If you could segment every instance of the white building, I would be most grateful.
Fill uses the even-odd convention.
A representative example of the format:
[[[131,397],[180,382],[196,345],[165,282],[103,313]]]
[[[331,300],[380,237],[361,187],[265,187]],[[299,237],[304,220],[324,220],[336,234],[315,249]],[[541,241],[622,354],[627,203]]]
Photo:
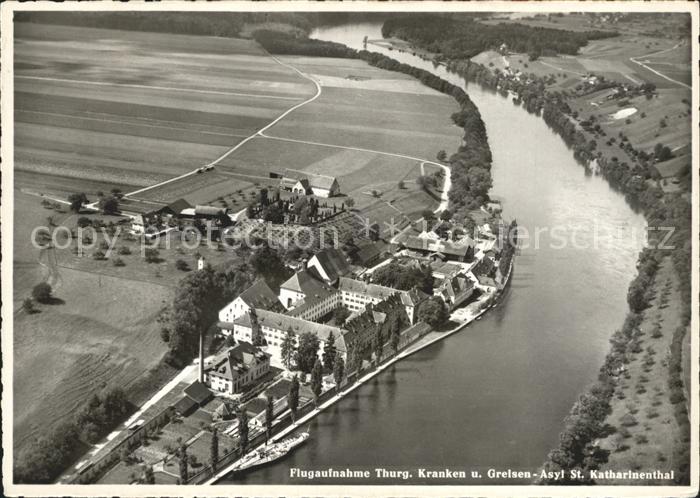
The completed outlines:
[[[285,308],[289,310],[300,304],[303,300],[313,298],[320,299],[337,292],[333,287],[325,283],[314,267],[297,272],[280,286],[279,300]]]
[[[224,322],[231,322],[246,313],[252,308],[259,308],[271,310],[276,310],[280,309],[277,295],[269,287],[264,280],[260,279],[242,293],[235,299],[219,311],[219,321]]]
[[[224,334],[232,334],[235,340],[253,343],[256,329],[261,333],[268,346],[267,351],[276,357],[281,363],[281,346],[288,332],[291,331],[295,337],[295,347],[299,346],[299,336],[305,333],[313,333],[319,340],[319,357],[321,356],[324,346],[329,337],[333,333],[335,349],[346,359],[346,345],[344,339],[346,331],[338,327],[321,324],[285,314],[267,311],[260,309],[253,314],[249,312],[237,318],[231,323],[218,323]]]
[[[338,289],[340,292],[342,305],[346,306],[351,312],[358,312],[364,310],[368,303],[376,304],[387,299],[390,295],[399,294],[404,305],[411,324],[415,323],[415,315],[418,305],[429,297],[423,292],[417,289],[409,291],[404,291],[375,284],[367,283],[349,278],[341,277],[338,284]]]
[[[242,342],[215,357],[205,368],[205,381],[214,390],[234,394],[241,392],[244,388],[269,372],[270,368],[270,355],[248,342]]]

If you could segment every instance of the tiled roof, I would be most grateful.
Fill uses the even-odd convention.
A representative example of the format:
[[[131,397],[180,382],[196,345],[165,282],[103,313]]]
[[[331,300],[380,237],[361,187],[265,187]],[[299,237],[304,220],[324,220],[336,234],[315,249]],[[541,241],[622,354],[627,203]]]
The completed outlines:
[[[326,341],[332,332],[336,340],[335,345],[338,350],[345,351],[345,345],[342,338],[346,331],[338,327],[313,322],[292,316],[260,309],[256,310],[257,318],[259,325],[281,330],[285,332],[291,330],[294,334],[299,335],[308,332],[312,333],[317,336],[319,340]],[[220,322],[219,326],[224,329],[228,330],[232,330],[234,325],[239,325],[247,327],[251,327],[251,322],[249,312],[231,322]]]
[[[308,298],[313,297],[322,298],[336,291],[334,288],[322,281],[321,277],[315,268],[311,268],[297,272],[279,287],[303,294]]]
[[[312,188],[320,188],[330,190],[336,181],[336,178],[331,176],[321,175],[305,171],[296,170],[287,168],[285,171],[284,176],[286,178],[293,178],[299,180],[306,178]]]
[[[206,386],[199,381],[195,381],[183,390],[184,394],[190,398],[198,404],[201,404],[208,400],[213,395]]]
[[[400,241],[401,244],[409,249],[434,252],[456,256],[465,257],[470,247],[473,247],[473,241],[470,240],[463,244],[458,244],[448,241],[433,241],[415,236],[408,236]]]
[[[206,369],[207,372],[226,379],[233,380],[240,374],[248,370],[250,367],[265,361],[270,355],[249,343],[245,342],[240,343],[217,356]]]
[[[335,281],[338,277],[346,275],[350,272],[350,268],[342,252],[335,248],[326,248],[314,255],[323,268],[331,281]]]
[[[393,288],[383,286],[376,284],[368,283],[344,277],[340,277],[338,285],[338,290],[361,294],[383,300],[396,293],[403,292]]]
[[[253,284],[241,293],[239,296],[248,306],[258,308],[273,309],[281,306],[276,295],[263,279],[259,279]]]

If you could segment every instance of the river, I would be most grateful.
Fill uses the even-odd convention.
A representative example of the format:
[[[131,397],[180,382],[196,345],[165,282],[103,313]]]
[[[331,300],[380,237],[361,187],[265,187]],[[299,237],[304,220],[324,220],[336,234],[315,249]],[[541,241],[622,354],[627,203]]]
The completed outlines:
[[[601,178],[588,174],[573,158],[572,153],[538,116],[531,115],[505,98],[487,91],[417,57],[371,45],[367,48],[424,69],[463,87],[480,110],[487,129],[493,157],[493,196],[502,200],[506,218],[517,218],[519,226],[530,234],[517,257],[512,281],[499,306],[461,332],[395,365],[316,418],[310,425],[311,440],[277,464],[232,478],[224,483],[286,484],[331,483],[374,484],[437,483],[470,484],[524,484],[531,479],[486,479],[486,469],[535,472],[556,443],[564,419],[579,394],[593,382],[609,348],[608,338],[622,323],[627,310],[626,290],[635,273],[636,256],[644,244],[644,218],[630,209],[622,197]],[[289,477],[289,468],[308,469],[373,469],[377,467],[412,471],[409,479],[307,480]],[[359,49],[366,34],[370,40],[381,38],[380,23],[362,23],[314,30],[311,37],[343,43]],[[418,477],[417,468],[480,470],[482,479],[427,481]],[[541,230],[539,247],[535,247],[534,230]],[[556,231],[557,238],[546,236],[546,231]],[[597,229],[600,244],[593,247]]]

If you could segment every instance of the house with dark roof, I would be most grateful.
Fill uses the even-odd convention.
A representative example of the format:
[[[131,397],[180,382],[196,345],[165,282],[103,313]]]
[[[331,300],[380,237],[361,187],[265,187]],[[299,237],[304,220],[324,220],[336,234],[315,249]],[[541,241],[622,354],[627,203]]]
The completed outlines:
[[[237,345],[216,356],[204,369],[205,380],[213,390],[234,394],[240,393],[248,386],[267,374],[270,370],[270,355],[257,347],[247,342],[239,342]]]
[[[314,268],[322,279],[327,283],[331,284],[335,284],[340,276],[346,276],[352,271],[346,259],[344,254],[336,248],[330,247],[322,250],[315,254],[307,263],[307,268]]]
[[[177,217],[181,215],[184,210],[192,208],[192,205],[188,203],[185,199],[181,198],[165,206],[158,211],[158,213],[164,216],[173,217]]]
[[[183,391],[183,397],[178,400],[173,406],[174,410],[181,415],[185,416],[197,408],[203,406],[214,396],[205,385],[197,380],[188,386]]]
[[[259,279],[244,291],[235,299],[219,311],[219,321],[226,322],[230,322],[249,311],[252,308],[257,308],[266,309],[272,311],[283,311],[284,309],[281,305],[277,295],[272,290],[263,279]]]
[[[387,243],[380,241],[373,242],[369,242],[358,245],[355,251],[351,254],[353,262],[364,267],[370,267],[375,265],[380,262],[381,259],[387,248]]]

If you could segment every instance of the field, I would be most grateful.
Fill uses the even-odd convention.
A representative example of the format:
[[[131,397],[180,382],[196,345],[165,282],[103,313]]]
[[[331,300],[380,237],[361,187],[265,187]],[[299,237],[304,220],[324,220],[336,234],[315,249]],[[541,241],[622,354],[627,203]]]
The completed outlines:
[[[558,79],[554,86],[557,90],[564,90],[581,83],[582,77],[591,73],[625,84],[639,85],[646,82],[655,84],[659,89],[684,89],[682,85],[666,79],[632,60],[633,58],[654,70],[686,85],[690,85],[691,77],[689,61],[691,47],[687,44],[680,44],[675,40],[639,35],[626,35],[613,38],[592,41],[582,48],[579,55],[544,56],[529,62],[527,54],[511,54],[504,56],[494,51],[484,52],[472,58],[476,62],[502,70],[507,66],[528,74],[532,73],[540,77],[553,75]]]
[[[630,362],[612,401],[613,412],[605,421],[615,428],[614,433],[600,441],[600,447],[611,451],[608,463],[603,466],[602,470],[658,469],[665,471],[678,468],[673,449],[682,446],[679,428],[674,416],[674,407],[669,400],[668,376],[669,348],[674,331],[680,324],[680,297],[677,290],[677,278],[668,257],[659,269],[654,285],[655,295],[651,305],[644,313],[644,319],[640,326],[639,348],[630,355]],[[635,484],[618,480],[614,482],[599,482],[599,484]],[[658,323],[659,333],[652,332]]]
[[[170,248],[160,245],[160,262],[147,264],[140,255],[138,241],[121,238],[116,246],[131,249],[127,254],[110,254],[106,261],[93,258],[94,247],[81,258],[70,249],[38,251],[27,242],[32,228],[49,220],[75,229],[78,217],[105,218],[94,213],[71,214],[65,205],[50,210],[41,206],[41,193],[49,199],[66,199],[70,193],[84,192],[94,201],[97,192],[118,188],[125,192],[153,186],[124,200],[123,208],[136,211],[183,197],[193,204],[218,204],[236,211],[245,208],[260,187],[277,185],[268,174],[290,168],[337,176],[343,196],[323,202],[342,204],[352,198],[361,215],[377,223],[419,218],[421,210],[438,206],[439,192],[427,193],[417,186],[416,177],[437,170],[421,160],[434,160],[439,150],[456,151],[463,133],[449,118],[459,108],[454,100],[427,88],[408,76],[372,68],[364,62],[293,57],[283,59],[322,83],[322,96],[290,114],[268,131],[269,137],[257,136],[216,165],[215,169],[163,183],[216,160],[232,147],[314,93],[314,85],[264,53],[253,41],[28,24],[16,26],[15,131],[14,340],[15,450],[71,414],[97,390],[113,384],[138,391],[139,400],[146,394],[138,384],[167,351],[158,331],[157,316],[186,272],[175,269],[175,261],[183,258],[193,269],[199,252],[212,264],[232,259],[231,253],[204,247],[189,249],[175,241]],[[47,280],[53,287],[54,304],[38,305],[38,313],[28,314],[20,305],[36,283]],[[107,217],[105,221],[119,224],[120,217]],[[113,266],[117,255],[126,266]]]
[[[41,182],[41,175],[68,179],[74,190],[95,190],[97,185],[111,185],[126,191],[160,182],[209,163],[293,105],[313,94],[312,85],[268,56],[252,41],[207,37],[141,33],[20,23],[16,27],[15,68],[15,168],[31,175],[24,183],[37,179],[42,192],[64,195],[68,187],[59,185],[55,192],[49,182]]]

